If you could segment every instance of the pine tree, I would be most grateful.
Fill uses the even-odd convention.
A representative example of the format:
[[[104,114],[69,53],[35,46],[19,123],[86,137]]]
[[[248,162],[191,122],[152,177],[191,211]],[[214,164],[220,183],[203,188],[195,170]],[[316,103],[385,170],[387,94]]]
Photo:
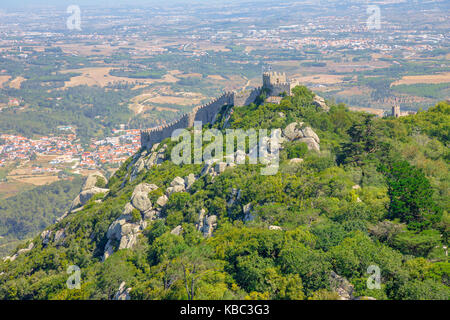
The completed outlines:
[[[433,201],[433,191],[429,181],[421,169],[411,165],[406,161],[399,161],[394,163],[388,168],[382,168],[387,177],[388,193],[390,198],[389,215],[391,219],[400,219],[400,221],[407,223],[409,228],[413,230],[423,230],[440,221],[442,213]]]

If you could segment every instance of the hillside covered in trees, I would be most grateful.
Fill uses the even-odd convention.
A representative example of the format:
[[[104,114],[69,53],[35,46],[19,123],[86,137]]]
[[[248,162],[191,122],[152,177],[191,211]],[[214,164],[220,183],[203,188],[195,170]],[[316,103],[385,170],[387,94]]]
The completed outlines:
[[[226,122],[231,129],[284,129],[295,122],[311,127],[320,139],[320,152],[308,149],[304,142],[292,139],[283,144],[278,173],[270,176],[260,175],[261,165],[216,166],[187,164],[177,166],[169,159],[176,142],[165,140],[151,151],[143,150],[127,161],[106,184],[107,192],[99,193],[32,241],[34,248],[0,264],[0,299],[119,299],[123,297],[134,299],[339,299],[433,299],[448,300],[450,296],[449,280],[450,266],[447,253],[449,230],[449,153],[450,105],[444,102],[416,115],[399,118],[375,118],[371,115],[349,111],[344,105],[331,105],[327,112],[313,103],[314,94],[305,87],[296,87],[293,97],[284,97],[280,104],[255,104],[235,109],[228,120],[225,109],[213,127],[224,131]],[[67,268],[74,265],[81,269],[80,289],[69,289]],[[374,266],[380,270],[380,287],[367,287],[367,281],[372,274],[368,272]],[[14,251],[30,247],[28,242]]]
[[[18,242],[34,237],[37,233],[55,222],[56,219],[63,215],[65,211],[69,209],[70,202],[72,201],[79,191],[83,180],[80,176],[72,179],[60,181],[47,185],[36,187],[31,190],[25,191],[17,195],[10,198],[0,200],[0,257],[5,255],[14,248],[11,246]]]

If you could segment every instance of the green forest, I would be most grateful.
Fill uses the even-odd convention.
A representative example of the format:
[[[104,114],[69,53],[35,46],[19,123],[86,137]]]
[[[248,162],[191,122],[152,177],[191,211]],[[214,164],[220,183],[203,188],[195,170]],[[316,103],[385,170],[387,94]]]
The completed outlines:
[[[344,278],[354,287],[353,296],[383,300],[450,299],[449,279],[450,269],[447,252],[450,222],[449,212],[449,164],[450,104],[443,102],[417,114],[399,118],[377,118],[365,113],[352,112],[344,105],[331,105],[327,112],[313,104],[314,94],[305,87],[296,87],[293,96],[284,97],[280,104],[253,104],[235,109],[229,121],[230,129],[284,128],[293,122],[302,122],[314,129],[320,139],[321,152],[309,151],[302,142],[286,142],[280,156],[280,167],[277,174],[268,177],[260,174],[260,165],[237,165],[214,177],[201,175],[202,165],[175,165],[168,159],[175,142],[167,140],[159,145],[167,144],[164,163],[141,171],[131,179],[139,158],[148,151],[143,150],[123,164],[106,185],[110,191],[104,199],[92,198],[80,212],[73,213],[47,230],[56,232],[63,229],[66,236],[63,241],[51,241],[45,245],[39,236],[32,240],[35,247],[15,260],[0,263],[0,299],[112,299],[123,281],[130,289],[130,299],[225,299],[330,300],[340,298],[329,279],[332,273]],[[121,215],[135,188],[142,183],[154,184],[160,188],[148,196],[153,200],[166,189],[177,176],[184,177],[192,173],[199,177],[188,191],[171,194],[160,218],[150,221],[133,248],[119,250],[102,262],[109,226]],[[212,237],[206,238],[194,227],[202,208],[206,215],[217,215],[217,224]],[[73,264],[81,268],[81,288],[73,290],[66,288],[67,268]],[[372,290],[366,285],[371,266],[377,266],[381,273],[381,286]],[[240,190],[239,201],[230,201],[233,190]],[[246,219],[245,209],[250,204],[252,219]],[[222,130],[224,119],[219,118],[214,126]],[[179,226],[183,227],[179,233],[170,232]],[[142,216],[133,212],[134,219],[140,220]],[[294,158],[302,158],[303,162],[290,162]],[[15,250],[27,247],[27,242]]]
[[[31,190],[22,192],[15,196],[5,199],[0,199],[0,257],[4,256],[14,248],[10,247],[17,242],[34,237],[38,233],[54,223],[56,219],[60,217],[68,209],[71,202],[80,191],[83,179],[78,176],[70,180],[57,181],[49,185],[36,187]]]

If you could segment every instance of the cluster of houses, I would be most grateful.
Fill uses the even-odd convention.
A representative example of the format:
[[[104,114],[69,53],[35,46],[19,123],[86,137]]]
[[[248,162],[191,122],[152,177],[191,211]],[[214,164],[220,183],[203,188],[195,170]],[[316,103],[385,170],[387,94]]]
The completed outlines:
[[[22,136],[6,134],[0,134],[0,167],[11,161],[21,161],[34,160],[34,156],[55,156],[49,162],[50,167],[44,170],[60,167],[65,164],[70,165],[71,169],[80,168],[93,169],[98,168],[106,163],[119,165],[136,152],[140,147],[140,130],[123,130],[114,130],[115,136],[96,141],[92,141],[91,145],[85,150],[78,140],[76,134],[73,133],[59,136],[45,136],[38,139],[30,139]],[[43,172],[44,168],[37,168],[32,168],[34,173]]]

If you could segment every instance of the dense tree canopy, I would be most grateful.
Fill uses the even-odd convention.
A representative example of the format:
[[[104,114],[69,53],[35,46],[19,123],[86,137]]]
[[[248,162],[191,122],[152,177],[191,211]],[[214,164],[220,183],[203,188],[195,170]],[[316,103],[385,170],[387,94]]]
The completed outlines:
[[[321,153],[307,150],[301,145],[287,143],[281,155],[279,172],[272,176],[261,176],[258,165],[241,165],[227,170],[213,179],[208,175],[200,176],[202,165],[176,165],[169,161],[143,171],[130,181],[130,176],[137,158],[130,158],[108,182],[109,194],[102,202],[91,201],[82,211],[72,214],[49,229],[66,231],[67,236],[63,245],[52,244],[43,247],[39,238],[34,239],[36,248],[12,261],[0,264],[0,299],[112,299],[122,282],[126,282],[132,299],[335,299],[339,297],[329,277],[334,273],[345,279],[354,287],[353,296],[370,296],[379,299],[450,299],[449,262],[444,247],[448,246],[449,210],[448,125],[440,122],[448,116],[448,103],[443,103],[429,111],[398,119],[387,118],[375,119],[365,114],[352,112],[342,105],[332,105],[327,113],[313,104],[313,92],[299,86],[292,97],[284,97],[280,104],[252,105],[235,109],[229,122],[231,128],[284,128],[293,121],[303,122],[314,129],[321,139]],[[118,250],[102,263],[108,227],[120,216],[135,187],[142,182],[155,184],[164,191],[176,176],[185,177],[192,172],[199,177],[189,191],[171,194],[160,219],[150,223],[133,249]],[[217,215],[217,226],[211,238],[204,238],[195,225],[202,208],[206,215]],[[82,285],[80,290],[70,290],[65,287],[68,265],[78,265],[82,271]],[[380,268],[381,289],[371,289],[365,284],[371,275],[368,271],[372,265]],[[290,163],[292,157],[301,157],[304,162]],[[149,195],[153,202],[162,194],[156,192]],[[244,213],[249,204],[251,209],[252,220]],[[167,139],[168,155],[174,144]],[[239,198],[233,198],[234,190],[239,190]],[[178,225],[178,232],[171,232]]]

